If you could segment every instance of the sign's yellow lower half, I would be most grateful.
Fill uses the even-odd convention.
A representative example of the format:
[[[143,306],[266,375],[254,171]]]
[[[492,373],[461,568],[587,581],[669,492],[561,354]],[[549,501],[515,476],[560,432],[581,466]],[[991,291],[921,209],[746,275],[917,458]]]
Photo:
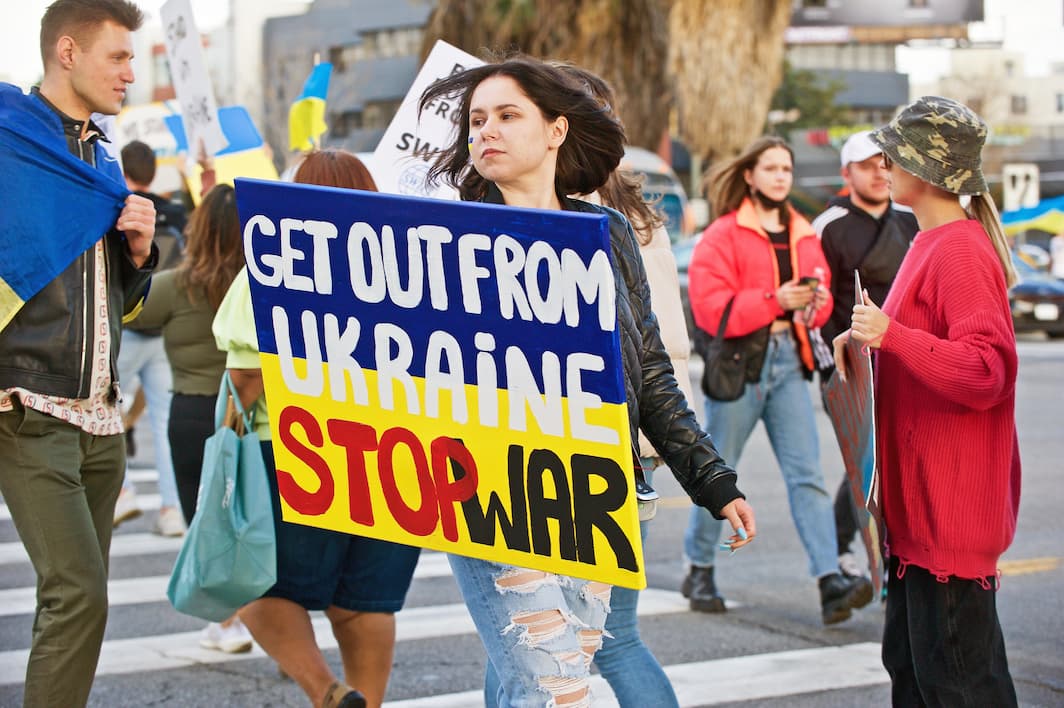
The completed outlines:
[[[372,370],[355,377],[344,371],[335,385],[326,362],[320,372],[290,371],[284,379],[277,355],[261,355],[284,521],[324,528],[634,588],[645,587],[626,405],[602,403],[588,408],[561,396],[535,395],[513,401],[514,391],[468,384],[432,385],[417,377],[383,379]],[[620,430],[614,440],[598,442],[573,434],[574,430]],[[322,395],[305,395],[291,391],[292,376],[324,382],[306,388]]]

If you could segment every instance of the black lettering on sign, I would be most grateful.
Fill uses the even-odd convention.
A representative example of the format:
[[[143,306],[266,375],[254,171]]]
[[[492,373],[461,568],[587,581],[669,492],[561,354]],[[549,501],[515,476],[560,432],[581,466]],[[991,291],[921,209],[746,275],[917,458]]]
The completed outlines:
[[[462,503],[462,510],[472,542],[488,546],[495,546],[496,525],[502,535],[508,549],[526,552],[530,551],[527,508],[526,509],[523,467],[524,451],[520,445],[510,445],[508,453],[508,476],[510,496],[511,513],[508,517],[504,503],[496,492],[491,492],[488,498],[486,510],[482,508],[476,494]],[[456,481],[464,477],[466,472],[459,462],[452,460],[452,467]]]
[[[597,528],[607,540],[617,559],[617,567],[635,572],[639,571],[634,550],[621,528],[609,513],[622,508],[628,493],[629,485],[623,470],[615,461],[597,456],[577,454],[572,457],[573,504],[577,547],[580,562],[594,565],[595,561],[594,539],[593,530]],[[591,494],[591,476],[599,477],[606,482],[606,489],[598,494]]]
[[[568,482],[565,466],[557,454],[550,450],[542,449],[532,451],[528,458],[527,481],[528,504],[533,552],[539,555],[550,556],[552,547],[548,519],[556,519],[559,527],[558,539],[559,555],[562,559],[577,561],[575,530],[572,514],[572,498]],[[545,474],[550,474],[555,491],[555,498],[546,497]]]

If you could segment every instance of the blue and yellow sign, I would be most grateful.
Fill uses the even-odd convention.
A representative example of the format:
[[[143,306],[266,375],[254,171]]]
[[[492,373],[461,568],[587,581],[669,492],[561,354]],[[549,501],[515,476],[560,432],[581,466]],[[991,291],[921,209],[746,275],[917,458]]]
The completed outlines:
[[[236,186],[285,520],[636,588],[645,586],[632,472],[633,462],[616,315],[616,291],[605,216],[441,201],[302,185],[239,179]]]

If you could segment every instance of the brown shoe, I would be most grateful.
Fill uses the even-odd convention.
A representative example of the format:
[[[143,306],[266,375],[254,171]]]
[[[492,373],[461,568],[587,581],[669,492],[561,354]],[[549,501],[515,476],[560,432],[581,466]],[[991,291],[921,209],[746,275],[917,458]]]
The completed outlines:
[[[325,696],[322,704],[322,708],[366,708],[366,701],[362,693],[340,682],[334,682],[329,688]]]

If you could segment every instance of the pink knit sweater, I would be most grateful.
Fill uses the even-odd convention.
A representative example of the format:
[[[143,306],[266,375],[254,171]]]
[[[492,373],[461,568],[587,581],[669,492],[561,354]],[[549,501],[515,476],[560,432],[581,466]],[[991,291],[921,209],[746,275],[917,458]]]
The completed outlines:
[[[915,564],[944,579],[948,576],[973,579],[996,575],[997,561],[1014,538],[1020,491],[1020,460],[1014,419],[1017,354],[1004,274],[989,239],[977,220],[960,220],[917,235],[882,309],[891,319],[876,363],[877,449],[882,477],[882,503],[890,553],[905,563]]]

